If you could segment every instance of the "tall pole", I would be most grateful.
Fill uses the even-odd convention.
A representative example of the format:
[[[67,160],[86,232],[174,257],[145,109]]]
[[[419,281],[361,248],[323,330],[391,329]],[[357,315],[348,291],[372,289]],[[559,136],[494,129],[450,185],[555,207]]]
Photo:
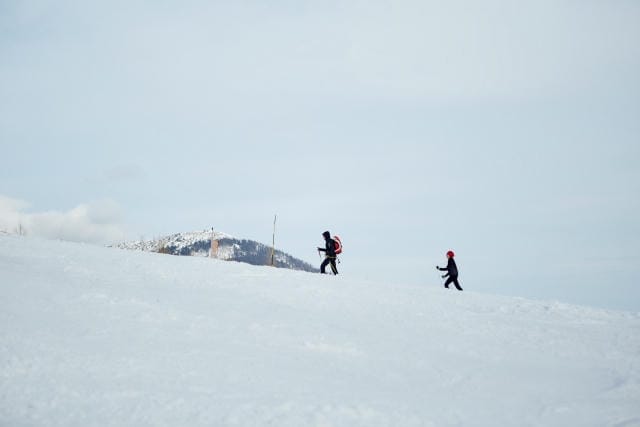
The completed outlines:
[[[276,223],[277,215],[274,215],[273,232],[272,242],[271,261],[271,266],[274,266],[274,262],[275,244],[275,235]]]

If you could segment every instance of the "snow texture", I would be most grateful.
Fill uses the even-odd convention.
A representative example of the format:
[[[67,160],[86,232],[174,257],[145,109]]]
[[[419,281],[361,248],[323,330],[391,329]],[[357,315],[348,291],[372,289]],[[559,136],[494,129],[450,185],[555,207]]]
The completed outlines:
[[[330,276],[193,257],[177,257],[94,246],[0,235],[0,426],[368,426],[640,426],[640,318],[639,314],[441,289],[437,283],[421,286],[368,282],[342,276]]]

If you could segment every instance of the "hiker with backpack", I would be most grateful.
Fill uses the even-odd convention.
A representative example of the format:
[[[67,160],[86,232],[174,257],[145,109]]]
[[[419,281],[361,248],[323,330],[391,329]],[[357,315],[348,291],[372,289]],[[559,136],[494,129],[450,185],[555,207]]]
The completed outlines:
[[[320,269],[320,273],[325,274],[326,265],[330,265],[334,275],[338,274],[336,263],[337,255],[341,253],[342,249],[341,241],[337,235],[332,239],[329,231],[326,231],[322,234],[325,240],[325,248],[318,247],[318,252],[325,252],[325,259],[322,263]]]
[[[450,284],[453,283],[458,290],[461,291],[463,290],[460,285],[458,281],[458,271],[457,266],[454,260],[455,253],[451,250],[446,253],[448,260],[447,267],[443,268],[436,266],[437,269],[441,271],[447,271],[447,274],[443,275],[442,278],[447,278],[443,286],[448,289]]]

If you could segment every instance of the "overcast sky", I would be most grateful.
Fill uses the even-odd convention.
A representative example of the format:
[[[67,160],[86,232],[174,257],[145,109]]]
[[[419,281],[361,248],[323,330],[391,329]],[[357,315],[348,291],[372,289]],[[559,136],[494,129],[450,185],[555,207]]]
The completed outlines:
[[[278,214],[277,247],[315,264],[323,230],[341,235],[346,250],[339,268],[343,274],[397,283],[419,283],[434,287],[443,281],[433,266],[445,264],[445,251],[456,250],[462,285],[469,290],[547,299],[640,311],[640,2],[631,0],[473,1],[178,1],[0,1],[0,230],[11,232],[21,225],[30,235],[99,243],[211,228],[240,237],[270,242],[273,214]]]

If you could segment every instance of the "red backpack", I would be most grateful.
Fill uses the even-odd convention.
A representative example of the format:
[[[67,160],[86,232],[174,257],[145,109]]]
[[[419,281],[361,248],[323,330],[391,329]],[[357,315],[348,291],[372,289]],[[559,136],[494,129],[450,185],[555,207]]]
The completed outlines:
[[[341,254],[342,252],[342,245],[340,237],[334,234],[333,239],[335,247],[335,251],[336,255]]]

